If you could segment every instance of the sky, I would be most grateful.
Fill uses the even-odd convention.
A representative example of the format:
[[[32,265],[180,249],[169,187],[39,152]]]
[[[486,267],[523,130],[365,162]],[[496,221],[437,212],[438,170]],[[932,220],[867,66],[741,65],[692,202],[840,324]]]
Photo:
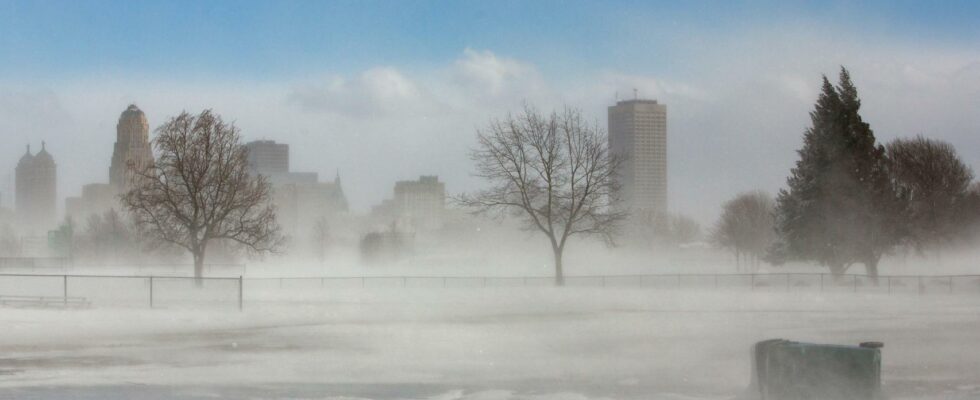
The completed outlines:
[[[475,144],[475,130],[530,103],[545,111],[570,105],[605,127],[606,107],[637,92],[668,105],[669,209],[712,225],[724,201],[741,192],[759,189],[774,193],[782,187],[796,156],[823,73],[835,78],[840,66],[848,67],[863,99],[863,114],[881,141],[921,135],[951,142],[970,166],[980,166],[980,23],[980,3],[967,1],[921,2],[885,1],[841,2],[463,1],[314,1],[156,2],[132,1],[0,1],[0,189],[3,205],[10,206],[14,167],[28,142],[36,149],[43,139],[59,164],[59,197],[79,195],[82,184],[107,181],[116,121],[128,104],[135,103],[145,111],[153,128],[183,110],[197,112],[208,107],[237,124],[246,140],[269,139],[290,144],[293,170],[318,172],[326,180],[339,173],[354,211],[364,212],[390,195],[395,181],[438,174],[453,194],[481,188],[467,153]]]

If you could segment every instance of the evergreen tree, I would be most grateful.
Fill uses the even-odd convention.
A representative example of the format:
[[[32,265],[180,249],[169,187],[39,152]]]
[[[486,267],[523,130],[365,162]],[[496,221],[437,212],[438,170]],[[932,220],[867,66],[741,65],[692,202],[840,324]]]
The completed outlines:
[[[842,67],[839,84],[836,88],[824,76],[822,91],[811,114],[812,126],[805,131],[803,148],[798,151],[800,158],[787,181],[789,187],[781,191],[777,199],[777,229],[780,234],[780,243],[773,247],[780,253],[771,257],[777,259],[786,258],[812,260],[829,267],[833,274],[843,274],[853,263],[864,263],[868,273],[876,280],[878,262],[883,254],[897,243],[899,236],[896,222],[901,214],[901,203],[889,179],[887,158],[883,147],[877,144],[870,126],[860,117],[860,99],[847,71]]]

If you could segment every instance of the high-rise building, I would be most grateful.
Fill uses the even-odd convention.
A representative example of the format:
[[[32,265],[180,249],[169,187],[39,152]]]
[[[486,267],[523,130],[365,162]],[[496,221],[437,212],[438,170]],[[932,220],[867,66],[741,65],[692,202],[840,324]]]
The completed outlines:
[[[78,221],[83,221],[93,214],[100,214],[111,209],[119,210],[121,206],[117,196],[127,190],[132,175],[131,168],[140,169],[150,166],[154,162],[149,137],[149,124],[144,112],[135,105],[130,104],[120,115],[116,129],[116,140],[109,170],[109,183],[92,183],[84,185],[80,196],[65,198],[65,215]]]
[[[620,101],[614,106],[608,108],[609,149],[611,153],[626,157],[618,176],[621,184],[621,197],[626,207],[637,212],[665,213],[668,209],[667,198],[668,191],[667,172],[667,130],[666,105],[660,104],[655,100],[635,100]]]
[[[16,167],[15,189],[16,193],[15,205],[16,213],[20,222],[24,227],[37,229],[43,232],[54,227],[56,220],[56,201],[57,167],[53,158],[46,150],[46,145],[42,142],[42,150],[33,156],[29,146]]]
[[[125,189],[128,185],[132,175],[130,168],[142,169],[154,162],[149,140],[149,126],[145,113],[132,103],[120,116],[117,125],[117,139],[115,143],[110,169],[110,184],[121,190]]]
[[[445,184],[439,181],[437,176],[422,176],[416,181],[398,181],[395,185],[393,198],[385,201],[379,206],[374,207],[373,214],[387,218],[393,218],[409,224],[415,229],[430,230],[442,227],[445,210],[445,201],[446,195]]]
[[[288,144],[282,144],[269,140],[262,140],[258,141],[253,141],[245,144],[249,151],[248,156],[248,162],[250,170],[254,173],[272,177],[288,174],[290,172],[289,153],[289,148]]]
[[[246,142],[245,146],[248,150],[248,163],[250,174],[261,175],[267,178],[273,189],[273,202],[277,207],[277,217],[285,234],[297,238],[309,237],[315,224],[321,218],[333,219],[348,212],[348,203],[342,188],[339,173],[333,182],[320,182],[318,172],[290,172],[290,162],[289,145],[269,140]]]

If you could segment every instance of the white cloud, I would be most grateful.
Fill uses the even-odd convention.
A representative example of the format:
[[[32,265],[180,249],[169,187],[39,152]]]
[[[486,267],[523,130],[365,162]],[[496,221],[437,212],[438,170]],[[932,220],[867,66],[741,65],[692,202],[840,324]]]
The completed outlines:
[[[307,83],[295,89],[288,99],[289,103],[297,104],[305,110],[361,118],[372,118],[421,112],[432,106],[431,99],[418,84],[394,67],[378,67],[369,69],[350,79],[340,76],[329,77],[324,83]]]
[[[467,150],[472,147],[475,129],[529,101],[545,111],[568,103],[604,125],[606,108],[616,97],[632,98],[632,88],[669,106],[670,207],[710,224],[723,200],[737,192],[759,188],[773,192],[784,184],[824,72],[834,79],[841,63],[849,67],[862,95],[865,115],[881,140],[921,133],[952,142],[968,162],[980,166],[980,51],[915,46],[911,44],[849,43],[790,31],[726,39],[712,48],[691,49],[689,53],[672,55],[688,68],[671,74],[626,72],[611,68],[576,74],[574,78],[542,73],[536,65],[487,50],[464,49],[457,59],[428,70],[408,70],[394,66],[379,66],[348,74],[324,73],[320,79],[271,82],[176,82],[82,81],[54,86],[0,86],[0,136],[13,143],[46,139],[62,167],[61,195],[76,195],[82,183],[105,180],[118,114],[133,100],[147,112],[152,126],[184,109],[194,111],[210,107],[238,123],[247,139],[268,138],[292,144],[293,169],[315,171],[329,177],[339,168],[352,202],[362,211],[389,195],[394,181],[438,173],[452,193],[473,189],[483,184],[471,176]],[[0,153],[7,166],[0,166],[0,177],[10,172],[23,147],[7,145]]]
[[[468,48],[463,51],[463,56],[455,61],[453,67],[453,73],[454,81],[466,90],[467,94],[477,96],[482,99],[532,95],[544,89],[544,83],[540,75],[534,66],[511,58],[501,57],[488,50],[480,51]]]

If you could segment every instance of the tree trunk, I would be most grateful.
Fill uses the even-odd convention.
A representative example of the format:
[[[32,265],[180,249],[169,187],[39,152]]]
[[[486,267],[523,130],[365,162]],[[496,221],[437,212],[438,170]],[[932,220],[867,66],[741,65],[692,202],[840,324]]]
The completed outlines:
[[[864,262],[866,270],[866,272],[869,276],[872,282],[877,287],[879,283],[878,274],[878,264],[881,256],[873,256]]]
[[[203,274],[205,253],[205,249],[202,247],[193,253],[194,265],[194,270],[195,286],[199,288],[203,287]]]
[[[562,257],[563,249],[558,247],[554,247],[553,250],[554,254],[555,268],[555,286],[559,287],[564,286],[565,282],[563,272]]]

